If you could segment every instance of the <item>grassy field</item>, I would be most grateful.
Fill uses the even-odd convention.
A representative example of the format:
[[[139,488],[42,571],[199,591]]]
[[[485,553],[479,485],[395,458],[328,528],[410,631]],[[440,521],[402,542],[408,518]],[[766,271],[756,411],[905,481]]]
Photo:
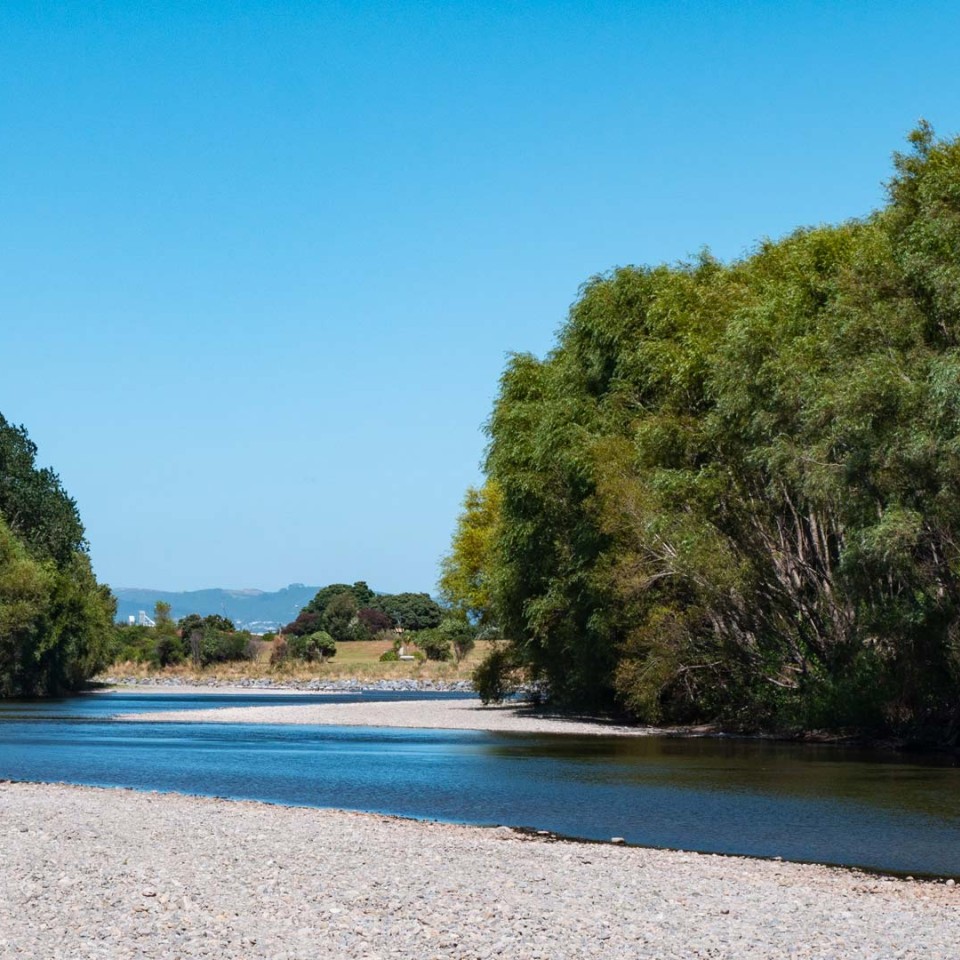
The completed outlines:
[[[179,677],[185,679],[206,679],[229,680],[256,679],[270,677],[277,680],[346,679],[374,680],[383,679],[422,679],[445,680],[470,679],[473,669],[486,653],[491,644],[480,640],[471,654],[458,665],[454,662],[410,661],[381,663],[378,658],[392,646],[388,641],[352,641],[338,644],[335,658],[325,663],[307,663],[291,660],[281,664],[270,664],[270,646],[265,644],[257,661],[241,661],[198,668],[189,663],[158,669],[142,663],[125,662],[112,665],[104,674],[143,677]]]

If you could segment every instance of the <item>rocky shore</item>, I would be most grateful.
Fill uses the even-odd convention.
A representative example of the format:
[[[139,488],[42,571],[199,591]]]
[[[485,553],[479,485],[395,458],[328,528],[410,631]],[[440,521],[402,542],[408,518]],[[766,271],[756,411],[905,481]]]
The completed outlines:
[[[437,958],[534,960],[655,958],[763,960],[810,958],[845,960],[955,960],[960,889],[940,884],[906,882],[817,866],[569,842],[512,831],[416,822],[381,816],[187,797],[51,785],[0,784],[0,958],[156,958],[269,958],[273,960]]]
[[[109,687],[132,687],[146,690],[150,689],[187,688],[193,691],[206,690],[294,691],[342,693],[371,692],[471,692],[474,688],[469,680],[456,680],[452,681],[406,678],[373,680],[351,679],[305,680],[265,678],[238,678],[234,679],[198,678],[170,676],[146,677],[108,674],[95,677],[93,683]]]

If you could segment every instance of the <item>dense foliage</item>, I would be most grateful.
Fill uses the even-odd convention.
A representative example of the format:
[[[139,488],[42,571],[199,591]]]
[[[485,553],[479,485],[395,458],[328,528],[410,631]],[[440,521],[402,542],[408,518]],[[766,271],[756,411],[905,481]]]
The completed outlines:
[[[36,467],[36,448],[24,428],[12,425],[0,414],[0,696],[46,695],[77,688],[108,660],[115,604],[108,588],[97,583],[90,565],[83,527],[74,501],[66,494],[53,470]]]
[[[501,502],[500,490],[495,481],[489,478],[482,488],[469,488],[463,502],[463,508],[452,540],[451,551],[441,562],[440,592],[448,607],[464,619],[489,627],[493,616],[490,577]]]
[[[154,627],[120,624],[116,626],[112,656],[115,661],[145,663],[155,667],[173,666],[189,662],[198,667],[231,662],[256,659],[257,646],[249,631],[237,630],[232,621],[220,615],[207,615],[191,614],[174,623],[170,616],[170,605],[159,600],[154,607]]]
[[[444,568],[444,583],[465,608],[494,618],[513,645],[497,655],[512,669],[517,662],[561,704],[620,709],[647,721],[720,720],[742,726],[855,727],[956,737],[960,706],[960,141],[938,142],[925,125],[912,135],[912,152],[897,156],[887,207],[863,221],[799,231],[727,266],[705,255],[687,265],[619,269],[588,282],[548,358],[512,357],[491,418],[487,468],[496,517],[473,496],[457,536],[492,530],[492,542],[461,545],[460,556],[483,558],[471,568],[454,552]]]
[[[364,581],[360,581],[352,585],[332,584],[321,588],[316,595],[303,609],[295,620],[283,628],[283,635],[301,637],[322,631],[330,635],[336,642],[371,639],[384,631],[399,628],[416,631],[437,627],[444,618],[444,610],[427,593],[375,594]]]

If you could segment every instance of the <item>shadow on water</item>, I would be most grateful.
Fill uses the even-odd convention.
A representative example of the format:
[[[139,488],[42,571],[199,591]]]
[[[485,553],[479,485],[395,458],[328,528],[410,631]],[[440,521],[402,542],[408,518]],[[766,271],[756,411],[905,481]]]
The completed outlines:
[[[134,694],[122,692],[52,701],[0,704],[0,777],[177,791],[294,804],[337,807],[478,824],[512,824],[590,840],[621,836],[636,844],[864,866],[885,870],[960,876],[960,771],[944,761],[855,748],[742,740],[593,737],[378,728],[257,725],[114,723],[108,717],[117,713],[288,702],[350,702],[359,696]],[[376,699],[422,699],[423,695],[383,694]]]

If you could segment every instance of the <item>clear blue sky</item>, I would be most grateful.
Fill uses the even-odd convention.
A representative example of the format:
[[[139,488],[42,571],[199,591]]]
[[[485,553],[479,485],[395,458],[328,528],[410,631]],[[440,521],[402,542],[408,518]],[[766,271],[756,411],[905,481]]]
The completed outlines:
[[[0,6],[0,413],[25,425],[82,509],[98,575],[113,585],[179,589],[364,579],[380,590],[432,590],[465,487],[479,479],[485,421],[508,351],[546,352],[582,281],[615,265],[676,260],[707,246],[726,259],[799,225],[859,216],[882,202],[890,154],[921,115],[949,136],[960,132],[959,6],[954,2],[564,3],[93,2],[6,2]]]

